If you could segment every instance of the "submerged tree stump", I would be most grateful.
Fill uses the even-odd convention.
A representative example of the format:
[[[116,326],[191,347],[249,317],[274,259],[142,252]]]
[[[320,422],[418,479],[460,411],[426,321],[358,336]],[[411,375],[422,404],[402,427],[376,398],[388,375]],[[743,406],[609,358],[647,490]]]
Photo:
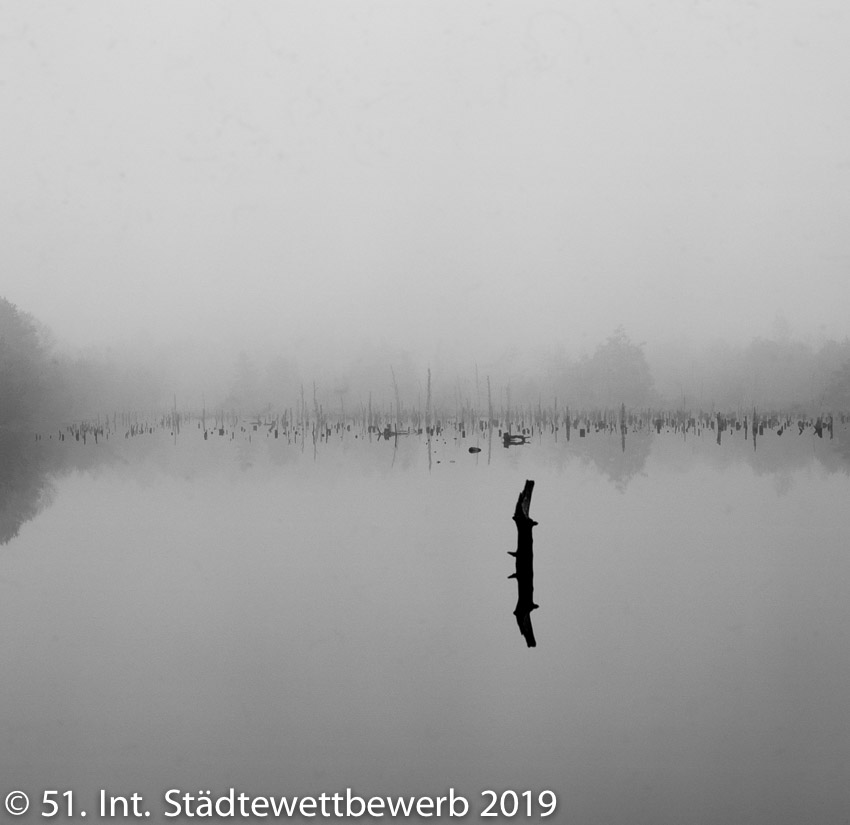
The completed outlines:
[[[531,612],[539,606],[533,602],[533,544],[532,529],[538,523],[530,518],[529,511],[534,484],[534,480],[526,480],[525,485],[518,498],[513,517],[517,527],[517,551],[508,551],[516,560],[516,571],[508,577],[517,579],[518,599],[514,613],[519,628],[529,647],[535,647],[536,643],[530,617]]]

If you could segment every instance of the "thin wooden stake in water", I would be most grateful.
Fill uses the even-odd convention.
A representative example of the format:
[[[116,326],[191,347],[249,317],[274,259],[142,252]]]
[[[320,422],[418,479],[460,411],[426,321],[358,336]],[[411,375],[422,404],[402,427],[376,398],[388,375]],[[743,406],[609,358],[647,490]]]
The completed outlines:
[[[395,431],[397,435],[401,428],[400,421],[400,408],[401,410],[399,390],[393,368],[391,367],[391,372],[394,390],[396,405]]]
[[[518,536],[517,551],[508,553],[516,558],[516,571],[508,578],[516,578],[518,588],[518,599],[514,613],[521,633],[526,640],[528,647],[535,647],[536,643],[530,617],[531,612],[539,607],[533,600],[533,544],[532,529],[538,523],[531,519],[529,513],[534,480],[526,480],[525,485],[518,498],[513,517],[517,527]]]
[[[493,411],[491,389],[490,378],[488,374],[487,379],[488,403],[488,428],[492,429],[493,423]]]
[[[432,422],[432,413],[431,409],[432,405],[431,394],[431,372],[429,366],[427,373],[427,392],[425,416],[425,422],[426,432],[430,437]]]

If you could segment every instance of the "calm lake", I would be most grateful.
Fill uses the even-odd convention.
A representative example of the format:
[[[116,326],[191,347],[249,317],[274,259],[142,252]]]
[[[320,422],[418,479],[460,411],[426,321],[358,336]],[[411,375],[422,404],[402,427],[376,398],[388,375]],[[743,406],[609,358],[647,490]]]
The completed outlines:
[[[850,820],[850,514],[850,464],[840,451],[850,435],[837,427],[834,442],[807,432],[765,433],[756,449],[736,431],[716,445],[713,432],[627,435],[592,433],[584,440],[546,433],[507,450],[499,439],[473,438],[404,436],[390,442],[335,433],[325,442],[290,443],[259,432],[206,440],[191,427],[175,441],[168,432],[89,443],[6,445],[0,554],[1,790],[29,793],[29,822],[40,818],[44,790],[73,791],[74,820],[98,821],[99,793],[142,796],[153,821],[167,821],[164,792],[298,796],[352,792],[363,797],[464,795],[473,822],[491,800],[482,791],[514,791],[521,803],[515,821],[590,823],[841,823]],[[527,648],[514,619],[514,505],[526,479],[534,479],[535,649]],[[558,797],[554,814],[542,818],[537,795],[548,788]],[[524,791],[532,791],[532,817],[526,816]]]

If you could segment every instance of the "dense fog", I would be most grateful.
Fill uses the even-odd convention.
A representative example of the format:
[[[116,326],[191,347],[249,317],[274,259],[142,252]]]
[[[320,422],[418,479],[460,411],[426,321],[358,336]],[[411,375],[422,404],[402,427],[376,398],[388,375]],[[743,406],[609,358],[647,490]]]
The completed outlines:
[[[817,347],[795,339],[782,327],[776,337],[757,337],[744,347],[718,343],[700,350],[677,346],[653,353],[618,327],[587,356],[552,350],[535,353],[507,350],[501,355],[477,361],[472,353],[435,353],[433,361],[417,357],[400,347],[366,342],[343,351],[330,363],[302,363],[283,352],[211,352],[200,346],[138,352],[104,350],[72,355],[61,349],[45,326],[4,299],[0,301],[0,381],[3,387],[0,421],[5,428],[30,429],[132,410],[184,409],[234,412],[253,415],[299,407],[306,399],[334,417],[357,416],[368,403],[379,409],[398,401],[406,410],[422,410],[430,383],[433,407],[449,415],[460,409],[570,407],[576,410],[616,408],[698,411],[740,411],[752,408],[807,414],[846,411],[850,406],[850,340],[827,341]]]
[[[441,403],[480,402],[488,375],[495,397],[521,404],[556,396],[569,404],[821,406],[835,371],[846,361],[850,136],[846,8],[829,0],[779,4],[577,3],[564,10],[542,3],[363,3],[177,3],[133,9],[101,4],[12,4],[0,10],[0,105],[4,113],[0,216],[5,227],[0,294],[52,330],[67,392],[62,415],[76,417],[104,408],[173,403],[190,406],[291,404],[301,390],[333,408],[393,398],[392,369],[405,404],[414,405],[430,367]]]
[[[0,3],[0,627],[4,800],[75,799],[63,821],[96,821],[96,794],[141,795],[152,813],[169,787],[205,794],[437,794],[498,789],[503,803],[546,790],[559,800],[551,823],[835,823],[848,817],[848,500],[850,482],[850,8],[840,0],[650,2],[509,0],[173,0],[163,3],[28,2]]]

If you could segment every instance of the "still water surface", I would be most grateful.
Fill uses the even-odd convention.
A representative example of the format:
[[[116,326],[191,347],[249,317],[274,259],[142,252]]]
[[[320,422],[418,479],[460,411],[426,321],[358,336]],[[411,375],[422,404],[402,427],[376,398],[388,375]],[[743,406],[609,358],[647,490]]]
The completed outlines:
[[[847,461],[825,440],[765,435],[756,451],[737,434],[723,441],[670,434],[631,437],[623,452],[617,435],[555,441],[550,433],[520,448],[446,437],[428,444],[417,437],[370,443],[347,434],[317,448],[267,440],[205,441],[192,432],[173,443],[167,435],[62,447],[62,469],[47,470],[34,513],[0,549],[1,789],[28,791],[36,818],[43,789],[75,790],[75,804],[95,820],[97,793],[141,794],[159,822],[166,789],[300,796],[353,790],[364,796],[458,792],[471,801],[470,821],[478,819],[483,789],[554,790],[559,804],[549,823],[836,823],[850,818],[850,571]],[[513,506],[526,478],[534,478],[536,649],[526,648],[513,616]]]

